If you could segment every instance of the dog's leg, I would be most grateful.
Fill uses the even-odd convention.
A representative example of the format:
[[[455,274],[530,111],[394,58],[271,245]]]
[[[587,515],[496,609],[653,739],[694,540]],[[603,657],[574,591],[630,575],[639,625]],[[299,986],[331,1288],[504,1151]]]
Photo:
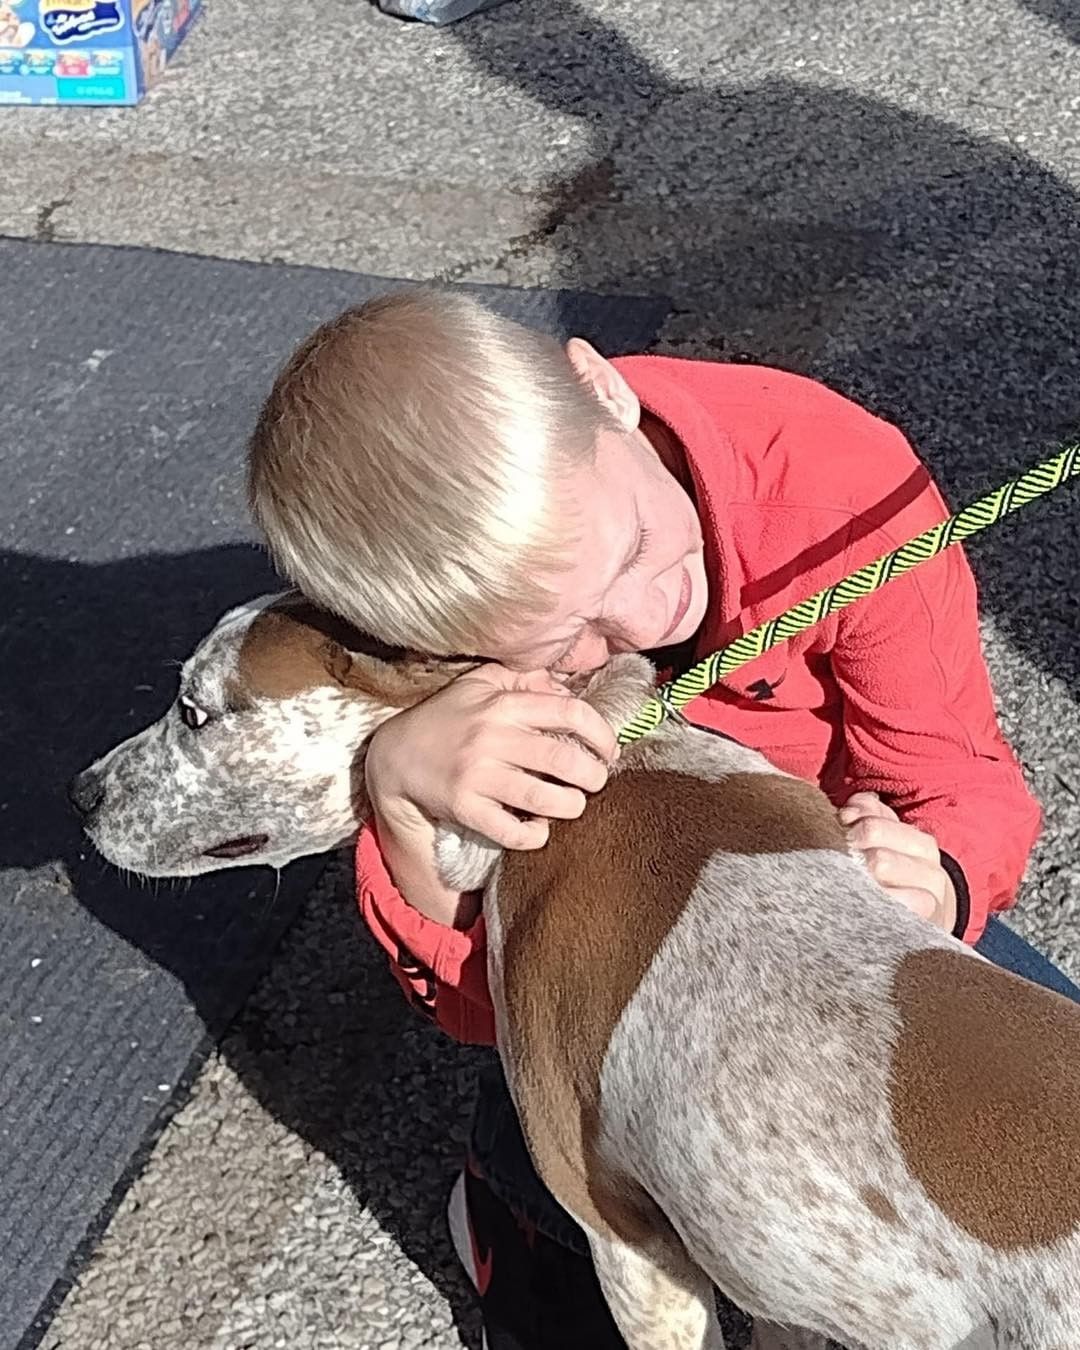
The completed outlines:
[[[830,1343],[828,1339],[816,1333],[797,1328],[782,1327],[755,1317],[750,1345],[750,1350],[828,1350]]]
[[[716,1314],[712,1282],[680,1248],[666,1242],[649,1252],[589,1233],[589,1240],[598,1279],[615,1321],[630,1350],[725,1350],[725,1342]]]

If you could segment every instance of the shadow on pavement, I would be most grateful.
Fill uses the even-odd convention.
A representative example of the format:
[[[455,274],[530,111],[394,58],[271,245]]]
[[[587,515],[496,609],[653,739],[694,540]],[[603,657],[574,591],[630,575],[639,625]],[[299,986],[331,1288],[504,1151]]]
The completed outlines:
[[[673,353],[770,363],[819,377],[903,426],[957,506],[1039,459],[1049,445],[1080,429],[1080,210],[1073,190],[1024,154],[861,96],[775,79],[756,85],[680,85],[637,53],[621,34],[568,0],[545,5],[510,5],[450,30],[480,69],[587,127],[593,150],[588,164],[550,186],[548,215],[533,235],[544,240],[560,285],[668,293],[678,307],[666,344]],[[1015,646],[1075,687],[1078,673],[1074,579],[1080,560],[1076,488],[1036,506],[971,547],[987,609]],[[1052,0],[1031,0],[1063,18],[1077,7]]]
[[[1025,7],[1035,14],[1053,23],[1068,40],[1074,43],[1080,43],[1080,7],[1075,0],[1021,0]]]
[[[285,872],[283,912],[272,922],[276,879],[264,870],[231,871],[186,883],[122,886],[113,870],[88,848],[64,796],[67,779],[103,751],[159,716],[174,696],[177,666],[227,607],[277,586],[258,550],[239,545],[92,566],[0,551],[0,586],[9,612],[0,641],[0,700],[4,753],[0,761],[0,867],[32,876],[44,868],[66,879],[64,904],[84,906],[105,928],[92,932],[81,965],[97,970],[90,944],[108,946],[110,932],[179,980],[201,1021],[219,1037],[254,978],[266,970],[266,945],[251,939],[254,924],[267,928],[267,941],[276,941],[303,891]],[[303,917],[224,1040],[224,1056],[270,1113],[335,1162],[363,1205],[448,1298],[467,1344],[474,1345],[471,1303],[445,1237],[444,1201],[462,1147],[473,1057],[444,1041],[407,1006],[356,915],[348,859],[343,859],[335,903]],[[94,1125],[75,1103],[50,1129],[78,1132]],[[35,1045],[41,1065],[64,1062],[63,1046],[45,1049],[37,1026]],[[28,916],[17,905],[7,912],[6,926],[49,920],[41,910]],[[87,983],[75,994],[75,1012],[94,992]],[[159,997],[144,1010],[151,1019],[166,1010]]]

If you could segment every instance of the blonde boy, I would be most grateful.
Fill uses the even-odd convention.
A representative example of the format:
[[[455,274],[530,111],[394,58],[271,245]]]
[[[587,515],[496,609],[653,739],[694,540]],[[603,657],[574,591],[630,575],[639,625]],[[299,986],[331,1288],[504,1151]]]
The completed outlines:
[[[580,338],[565,345],[496,316],[463,294],[412,290],[348,311],[307,339],[279,376],[250,442],[250,500],[281,569],[315,600],[384,641],[433,653],[477,655],[490,662],[376,733],[365,766],[374,819],[357,850],[359,903],[411,1000],[459,1040],[493,1041],[478,899],[447,892],[433,869],[433,823],[448,818],[516,850],[543,847],[551,819],[576,817],[603,783],[616,746],[602,719],[564,690],[556,675],[598,668],[616,651],[650,651],[668,668],[688,663],[943,518],[946,509],[929,475],[896,429],[812,380],[760,367],[637,356],[609,362]],[[979,642],[974,581],[964,555],[957,548],[756,662],[691,705],[688,715],[761,750],[780,767],[822,785],[881,883],[927,920],[976,943],[993,913],[1013,903],[1040,816],[999,730]],[[498,1080],[484,1090],[465,1190],[490,1347],[620,1346],[592,1283],[578,1235],[533,1174]],[[1063,979],[998,923],[982,942],[990,958],[1059,988]],[[594,753],[549,734],[573,730]]]

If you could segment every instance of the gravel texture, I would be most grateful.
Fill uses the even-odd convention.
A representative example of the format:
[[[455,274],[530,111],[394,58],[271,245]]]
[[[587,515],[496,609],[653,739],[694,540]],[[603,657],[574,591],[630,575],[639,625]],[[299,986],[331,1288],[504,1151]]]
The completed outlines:
[[[42,1344],[49,1350],[172,1350],[373,1350],[377,1347],[478,1346],[467,1290],[444,1234],[444,1207],[464,1142],[477,1053],[453,1046],[408,1009],[375,949],[359,932],[345,861],[335,860],[317,885],[278,958],[158,1146],[146,1171],[127,1194],[104,1240]]]
[[[238,0],[212,8],[164,87],[138,112],[5,114],[8,171],[0,201],[0,230],[48,238],[131,242],[231,256],[322,263],[396,274],[669,293],[677,306],[664,340],[669,351],[769,359],[823,376],[903,422],[958,502],[1035,459],[1044,446],[1080,422],[1078,242],[1080,39],[1074,7],[1057,0],[878,0],[874,5],[637,0],[519,1],[446,31],[400,25],[358,0],[304,0],[276,9]],[[475,1326],[439,1220],[465,1126],[475,1056],[452,1047],[409,1014],[355,922],[343,872],[335,868],[313,896],[268,977],[161,1143],[46,1339],[52,1350],[475,1347]],[[1014,923],[1077,978],[1080,811],[1075,495],[1064,494],[971,548],[986,607],[986,639],[1004,720],[1047,811],[1046,832]]]

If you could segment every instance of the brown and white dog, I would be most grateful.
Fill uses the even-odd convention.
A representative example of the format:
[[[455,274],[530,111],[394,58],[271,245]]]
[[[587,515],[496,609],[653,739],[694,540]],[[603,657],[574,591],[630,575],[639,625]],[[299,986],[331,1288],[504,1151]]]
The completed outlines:
[[[819,1345],[821,1336],[869,1350],[951,1350],[958,1346],[1080,1349],[1080,1008],[995,968],[891,901],[850,853],[829,803],[815,788],[776,771],[756,752],[678,721],[624,751],[609,783],[577,821],[557,824],[541,852],[501,855],[483,841],[442,831],[439,865],[461,887],[483,887],[500,1055],[539,1175],[588,1234],[602,1288],[632,1350],[719,1350],[723,1343],[712,1300],[712,1284],[761,1321],[758,1344]],[[264,599],[227,614],[183,667],[177,701],[158,723],[114,749],[76,779],[70,790],[92,841],[115,864],[150,875],[185,875],[251,861],[277,866],[350,838],[365,815],[362,762],[367,737],[386,718],[439,688],[463,668],[381,649],[290,595]],[[590,680],[584,694],[616,727],[648,694],[652,672],[641,658],[622,657]]]

